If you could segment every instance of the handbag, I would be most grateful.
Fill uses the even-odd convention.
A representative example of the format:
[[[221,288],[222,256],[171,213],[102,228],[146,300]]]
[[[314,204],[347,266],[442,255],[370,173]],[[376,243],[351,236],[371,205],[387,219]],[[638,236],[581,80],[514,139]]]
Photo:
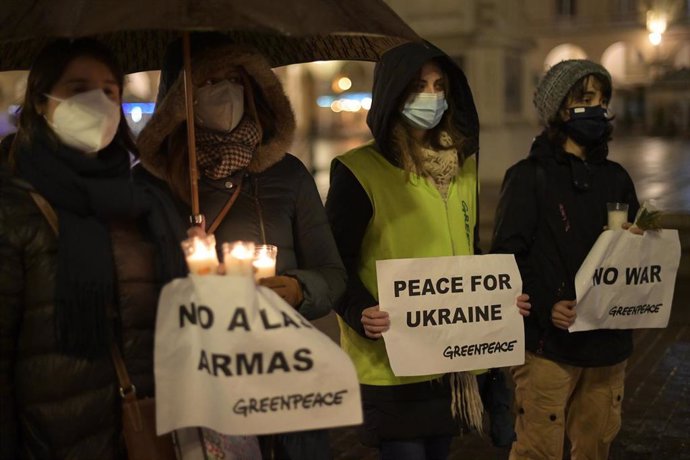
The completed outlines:
[[[176,456],[172,434],[157,437],[156,430],[156,410],[154,398],[136,399],[136,388],[131,382],[119,349],[116,344],[111,343],[111,354],[114,366],[118,377],[120,394],[122,398],[122,429],[129,460],[175,460]],[[58,219],[54,210],[42,196],[35,192],[28,192],[56,235],[58,235]]]
[[[136,388],[131,382],[117,345],[112,342],[111,347],[111,354],[120,385],[120,394],[122,398],[122,430],[128,454],[129,460],[175,460],[176,456],[172,433],[157,437],[156,430],[156,407],[154,398],[136,399]]]

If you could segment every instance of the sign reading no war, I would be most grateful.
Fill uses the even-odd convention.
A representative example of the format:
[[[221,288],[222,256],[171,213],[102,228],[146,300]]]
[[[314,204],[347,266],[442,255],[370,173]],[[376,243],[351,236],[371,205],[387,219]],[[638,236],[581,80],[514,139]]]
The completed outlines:
[[[522,283],[514,257],[510,255],[486,255],[384,260],[376,262],[380,308],[390,313],[391,327],[383,335],[392,370],[399,376],[423,375],[522,364],[524,360],[524,335],[523,322],[516,306],[516,299],[522,289]]]
[[[355,370],[348,356],[331,340],[316,329],[270,289],[255,286],[253,278],[209,275],[205,276],[191,275],[187,278],[175,280],[164,287],[159,303],[155,339],[155,366],[157,433],[161,434],[187,427],[207,427],[224,434],[237,435],[251,435],[359,424],[362,420],[359,387]]]
[[[643,236],[626,231],[606,231],[601,234],[578,271],[575,279],[577,300],[575,323],[568,329],[572,332],[602,329],[662,328],[667,326],[670,315],[676,276],[680,261],[681,250],[677,229],[676,230],[646,231]]]

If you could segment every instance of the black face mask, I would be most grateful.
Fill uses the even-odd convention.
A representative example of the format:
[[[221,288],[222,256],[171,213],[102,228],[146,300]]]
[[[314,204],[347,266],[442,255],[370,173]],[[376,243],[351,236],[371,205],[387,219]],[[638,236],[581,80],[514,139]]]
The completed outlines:
[[[570,118],[565,123],[566,132],[570,138],[583,147],[591,147],[606,143],[609,133],[609,122],[606,109],[600,106],[593,106],[589,107],[578,107],[569,109]]]

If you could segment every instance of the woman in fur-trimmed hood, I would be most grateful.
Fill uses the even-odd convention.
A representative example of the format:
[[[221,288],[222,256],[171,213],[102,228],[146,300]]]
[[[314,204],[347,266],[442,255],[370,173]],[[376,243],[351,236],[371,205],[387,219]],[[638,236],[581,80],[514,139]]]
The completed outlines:
[[[273,289],[308,319],[316,319],[327,314],[344,291],[346,275],[331,233],[326,215],[312,176],[299,159],[286,152],[292,141],[295,128],[294,116],[288,99],[266,59],[255,50],[231,44],[219,37],[205,35],[192,38],[192,77],[194,86],[196,139],[199,171],[199,195],[201,212],[206,218],[207,232],[215,233],[217,243],[241,240],[278,246],[276,277],[262,279],[263,284]],[[168,50],[162,71],[156,111],[138,138],[142,166],[168,185],[179,199],[180,213],[185,216],[190,215],[186,120],[180,44]],[[238,197],[223,219],[214,222],[234,194]],[[317,442],[312,448],[320,451],[313,455],[328,455],[327,434],[324,445]],[[288,458],[299,458],[293,453],[287,452]],[[282,445],[291,445],[288,439]]]

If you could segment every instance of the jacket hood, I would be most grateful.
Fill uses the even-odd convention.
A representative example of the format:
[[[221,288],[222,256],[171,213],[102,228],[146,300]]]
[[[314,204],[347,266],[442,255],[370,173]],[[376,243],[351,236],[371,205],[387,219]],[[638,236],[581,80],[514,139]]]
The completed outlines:
[[[576,156],[567,153],[562,147],[556,145],[550,140],[546,130],[545,130],[535,137],[531,146],[529,154],[529,158],[543,161],[548,158],[552,158],[560,162],[564,162],[570,158]],[[608,143],[604,143],[587,152],[587,162],[591,164],[601,163],[607,159],[608,153]]]
[[[295,121],[291,106],[280,82],[272,70],[267,60],[257,51],[248,47],[221,42],[210,43],[193,36],[192,45],[192,77],[195,87],[199,87],[208,74],[219,70],[241,67],[253,82],[253,100],[262,97],[275,120],[275,129],[268,132],[264,129],[263,138],[248,167],[249,172],[261,172],[281,160],[285,155],[293,140],[295,128]],[[161,78],[155,113],[140,134],[137,141],[141,162],[153,175],[165,180],[169,159],[167,150],[163,145],[166,138],[177,128],[186,121],[186,117],[181,44],[177,41],[168,47],[161,72]]]
[[[553,144],[549,139],[545,130],[535,138],[530,149],[529,158],[536,161],[542,165],[546,165],[550,161],[554,161],[559,164],[564,164],[568,166],[574,189],[584,191],[589,190],[592,182],[592,165],[597,165],[605,162],[608,152],[608,147],[606,142],[593,151],[588,152],[588,157],[586,162],[575,155],[568,153],[561,147]]]
[[[552,157],[556,157],[558,148],[556,150],[549,140],[546,132],[542,132],[534,138],[532,143],[528,157],[534,159],[539,160],[543,160]]]
[[[479,139],[479,120],[471,92],[465,74],[451,58],[438,48],[427,42],[410,42],[387,51],[375,67],[371,107],[367,116],[367,123],[375,139],[378,148],[388,157],[392,156],[388,150],[391,144],[392,129],[398,118],[401,105],[410,81],[417,76],[424,63],[432,59],[436,61],[447,76],[455,124],[466,138],[462,155],[466,157],[478,151]]]

